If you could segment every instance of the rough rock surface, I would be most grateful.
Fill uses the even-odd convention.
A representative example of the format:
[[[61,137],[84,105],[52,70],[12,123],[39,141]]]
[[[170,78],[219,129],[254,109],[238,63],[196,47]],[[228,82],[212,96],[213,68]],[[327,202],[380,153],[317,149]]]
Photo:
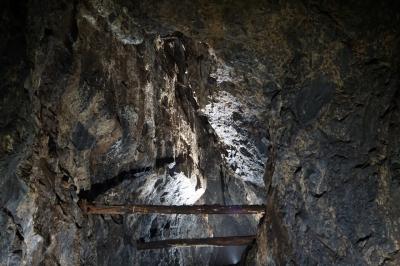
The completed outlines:
[[[134,1],[123,0],[38,1],[5,0],[0,3],[1,20],[0,75],[2,100],[0,104],[0,265],[224,265],[238,262],[242,248],[194,248],[145,251],[135,251],[136,240],[253,234],[258,229],[257,242],[243,255],[242,262],[251,265],[397,265],[400,261],[400,110],[399,74],[400,58],[400,10],[390,1],[360,1],[338,3],[313,1]],[[260,217],[156,215],[90,216],[83,214],[77,203],[82,199],[104,203],[191,204],[267,204],[267,213],[258,226]]]
[[[2,90],[5,96],[2,105],[2,162],[1,225],[8,230],[2,233],[1,263],[15,265],[160,265],[227,264],[239,261],[243,249],[227,248],[196,248],[161,250],[136,252],[136,240],[256,234],[259,217],[158,215],[86,216],[78,206],[78,200],[84,200],[113,204],[130,203],[165,204],[242,204],[261,203],[265,201],[265,188],[262,178],[268,142],[258,142],[258,137],[267,135],[261,116],[249,100],[242,103],[223,87],[234,73],[218,73],[221,62],[207,43],[189,38],[169,25],[160,22],[146,28],[143,24],[152,20],[136,16],[132,4],[94,1],[37,2],[22,3],[7,1],[4,5],[3,25],[12,28],[5,31],[6,44],[2,49],[2,59],[6,65],[2,70]],[[236,109],[225,111],[222,118],[212,106],[222,107],[234,105]],[[230,131],[220,134],[219,126],[230,124]],[[219,98],[222,93],[230,97]]]

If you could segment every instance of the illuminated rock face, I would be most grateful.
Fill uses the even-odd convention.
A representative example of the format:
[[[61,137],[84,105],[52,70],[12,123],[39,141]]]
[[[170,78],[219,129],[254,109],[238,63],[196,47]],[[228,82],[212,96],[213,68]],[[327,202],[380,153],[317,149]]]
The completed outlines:
[[[242,262],[251,265],[319,264],[324,265],[396,265],[400,264],[399,201],[400,123],[398,9],[385,3],[337,4],[261,1],[200,2],[164,1],[40,1],[6,1],[1,2],[1,53],[0,84],[2,93],[0,130],[0,203],[0,265],[221,265],[239,262],[244,248],[194,248],[136,252],[135,240],[258,234],[257,242],[243,254]],[[267,215],[259,222],[260,217],[157,215],[96,216],[86,217],[76,203],[81,199],[105,203],[188,204],[267,204]]]

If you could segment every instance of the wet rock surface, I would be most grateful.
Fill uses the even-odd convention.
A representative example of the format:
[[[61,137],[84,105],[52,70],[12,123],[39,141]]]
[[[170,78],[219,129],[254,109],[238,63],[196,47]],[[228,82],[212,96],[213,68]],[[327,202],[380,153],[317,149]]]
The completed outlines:
[[[241,262],[248,265],[397,265],[400,261],[399,208],[400,176],[399,17],[399,9],[393,2],[323,3],[311,1],[211,1],[86,1],[5,1],[1,2],[1,42],[0,167],[0,205],[0,265],[226,265]],[[83,199],[105,204],[126,203],[161,204],[267,204],[266,214],[260,222],[257,216],[112,215],[86,216],[77,204]],[[243,247],[215,248],[209,247],[140,251],[135,248],[137,239],[147,240],[256,234],[257,242],[242,255]]]

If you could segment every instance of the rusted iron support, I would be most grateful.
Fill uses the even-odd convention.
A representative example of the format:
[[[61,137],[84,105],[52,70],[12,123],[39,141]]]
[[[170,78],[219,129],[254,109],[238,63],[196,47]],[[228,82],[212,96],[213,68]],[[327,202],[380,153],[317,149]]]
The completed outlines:
[[[163,205],[101,205],[85,203],[83,202],[80,207],[88,214],[108,214],[112,215],[119,214],[136,213],[147,214],[151,213],[164,214],[256,214],[265,212],[265,205],[232,205],[228,206],[222,205],[169,205],[171,206]]]

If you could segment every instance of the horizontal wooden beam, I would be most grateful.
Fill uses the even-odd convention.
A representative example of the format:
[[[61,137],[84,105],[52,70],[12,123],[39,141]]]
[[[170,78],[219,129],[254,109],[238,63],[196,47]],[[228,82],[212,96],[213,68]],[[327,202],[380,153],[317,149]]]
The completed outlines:
[[[84,203],[80,205],[84,211],[89,214],[109,214],[113,215],[117,214],[138,213],[147,214],[151,213],[164,214],[250,214],[265,213],[265,205],[232,205],[228,206],[222,205],[169,205],[171,206],[163,205],[96,205]]]
[[[158,249],[178,247],[201,246],[243,246],[251,244],[255,240],[256,236],[254,235],[250,235],[246,236],[241,236],[219,237],[206,238],[188,239],[172,239],[156,241],[146,242],[137,241],[137,250]]]

